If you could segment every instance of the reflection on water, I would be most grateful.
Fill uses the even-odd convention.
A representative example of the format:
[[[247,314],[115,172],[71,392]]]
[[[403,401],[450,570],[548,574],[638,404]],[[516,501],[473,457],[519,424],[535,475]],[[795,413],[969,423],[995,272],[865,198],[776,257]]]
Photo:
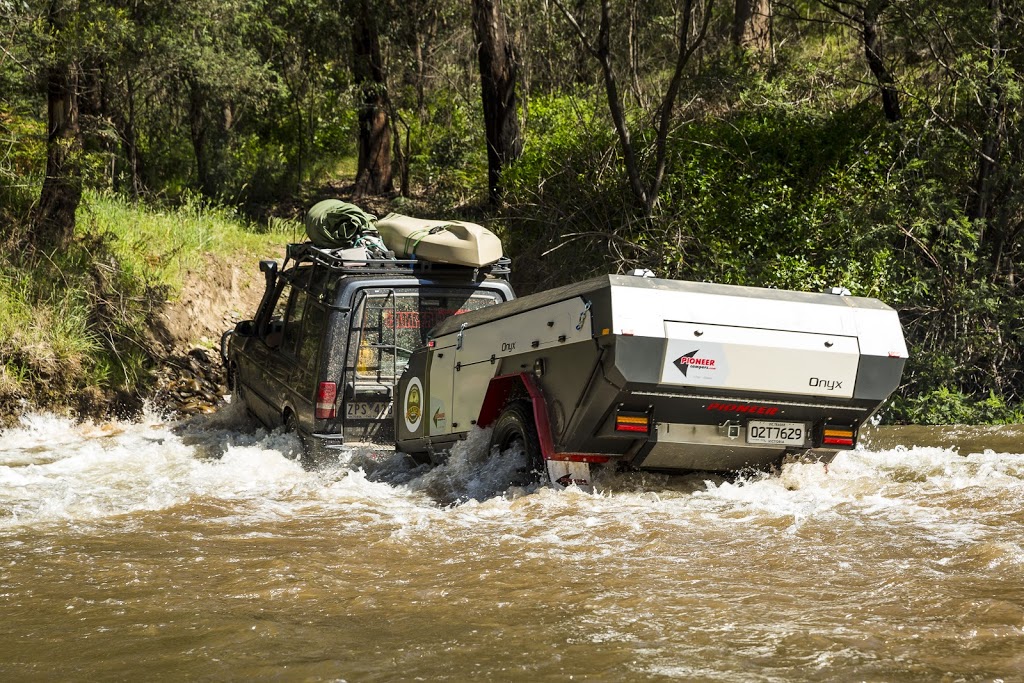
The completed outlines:
[[[889,449],[898,447],[929,446],[955,451],[965,455],[972,453],[981,453],[987,450],[1002,453],[1021,453],[1024,449],[1024,425],[971,426],[959,425],[947,426],[891,426],[868,428],[861,436],[861,440],[868,448]]]
[[[34,415],[0,439],[0,674],[3,680],[203,679],[346,680],[568,680],[965,680],[1024,680],[1024,432],[1019,428],[879,428],[865,435],[867,448],[840,455],[831,466],[790,464],[777,476],[730,481],[717,477],[601,473],[593,493],[507,487],[519,463],[513,453],[498,463],[481,457],[487,434],[479,433],[444,466],[427,472],[399,454],[385,459],[347,452],[337,464],[306,472],[295,461],[298,445],[290,436],[260,432],[230,411],[176,426],[151,418],[140,424],[78,425],[49,416]]]

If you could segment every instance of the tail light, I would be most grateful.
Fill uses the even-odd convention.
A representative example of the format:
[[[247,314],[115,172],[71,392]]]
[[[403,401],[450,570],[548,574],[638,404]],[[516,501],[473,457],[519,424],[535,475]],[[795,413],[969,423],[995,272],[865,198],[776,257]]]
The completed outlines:
[[[852,447],[855,442],[855,432],[853,428],[829,425],[824,427],[822,438],[822,445],[843,446]]]
[[[619,432],[633,432],[647,434],[650,430],[650,420],[648,415],[643,413],[618,413],[615,417],[615,430]]]
[[[337,413],[336,405],[337,389],[337,384],[334,382],[321,382],[318,387],[315,411],[315,418],[320,419],[332,419],[336,417]]]

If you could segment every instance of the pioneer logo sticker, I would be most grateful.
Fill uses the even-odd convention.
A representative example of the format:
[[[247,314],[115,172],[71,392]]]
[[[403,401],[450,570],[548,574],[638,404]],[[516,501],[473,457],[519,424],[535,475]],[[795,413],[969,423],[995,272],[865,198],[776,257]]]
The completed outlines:
[[[412,378],[406,388],[404,400],[404,406],[403,415],[405,425],[409,432],[415,432],[419,429],[422,416],[422,385],[419,378]]]
[[[430,436],[445,434],[448,431],[449,421],[448,415],[449,409],[443,401],[434,396],[429,396],[429,405],[427,402],[427,397],[423,396],[423,413],[426,424],[426,434]]]
[[[701,342],[698,347],[693,341],[669,340],[663,360],[661,381],[670,384],[697,386],[721,386],[729,381],[730,373],[729,355],[722,344],[714,342]]]
[[[682,355],[674,361],[675,366],[682,372],[683,376],[688,376],[688,370],[692,367],[708,370],[715,370],[715,359],[702,357],[698,356],[699,349]]]

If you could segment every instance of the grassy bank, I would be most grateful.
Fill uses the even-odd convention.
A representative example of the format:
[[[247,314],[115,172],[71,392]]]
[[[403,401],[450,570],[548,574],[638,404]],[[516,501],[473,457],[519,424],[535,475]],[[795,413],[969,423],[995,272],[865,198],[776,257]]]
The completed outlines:
[[[0,411],[8,421],[28,405],[83,414],[100,414],[136,405],[151,383],[152,372],[168,349],[153,329],[157,315],[178,302],[188,278],[201,277],[204,271],[243,259],[250,265],[261,255],[279,255],[281,244],[299,235],[302,226],[287,222],[272,223],[269,227],[256,225],[223,208],[211,208],[194,200],[172,209],[149,208],[115,196],[87,193],[79,207],[77,237],[67,249],[53,252],[7,249],[0,256]]]

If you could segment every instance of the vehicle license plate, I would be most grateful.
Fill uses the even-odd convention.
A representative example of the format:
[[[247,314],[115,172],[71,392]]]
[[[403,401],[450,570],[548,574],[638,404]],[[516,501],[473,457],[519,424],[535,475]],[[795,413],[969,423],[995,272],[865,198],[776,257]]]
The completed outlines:
[[[346,404],[346,418],[357,419],[380,419],[385,417],[389,406],[389,402],[378,401],[376,402],[350,402]]]
[[[762,421],[751,421],[747,423],[746,436],[747,443],[795,446],[804,446],[807,440],[807,427],[805,423]]]

